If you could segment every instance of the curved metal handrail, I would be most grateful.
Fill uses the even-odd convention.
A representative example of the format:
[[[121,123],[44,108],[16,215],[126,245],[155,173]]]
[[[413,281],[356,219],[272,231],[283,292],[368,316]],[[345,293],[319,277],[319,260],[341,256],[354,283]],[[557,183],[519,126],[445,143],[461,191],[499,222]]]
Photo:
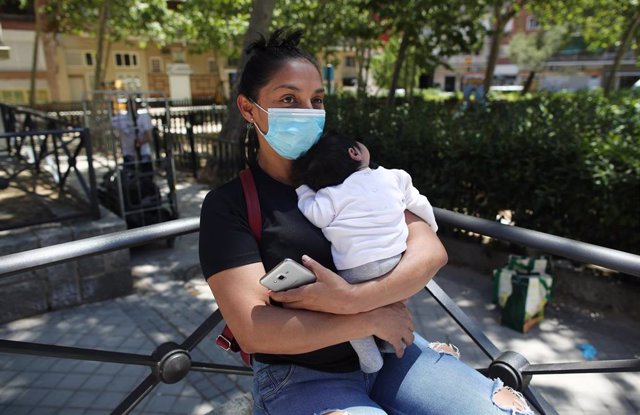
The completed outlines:
[[[4,340],[0,340],[0,352],[89,360],[117,362],[148,366],[153,370],[118,406],[112,413],[121,414],[129,413],[159,382],[174,383],[182,379],[189,370],[250,375],[252,370],[243,367],[191,361],[189,352],[223,319],[217,309],[180,345],[171,342],[161,345],[149,355],[144,355]],[[542,413],[551,414],[557,413],[536,390],[528,384],[532,375],[558,373],[593,373],[640,371],[640,359],[591,362],[577,362],[546,364],[529,364],[523,356],[511,351],[502,353],[435,282],[431,281],[425,288],[492,361],[492,365],[486,369],[478,369],[484,373],[500,373],[499,377],[507,377],[517,389],[521,390],[536,409]],[[158,240],[195,232],[199,230],[199,218],[193,217],[170,221],[13,254],[0,257],[0,279],[14,274],[76,259],[132,247]],[[492,237],[534,247],[553,254],[613,269],[640,277],[640,256],[618,251],[539,232],[498,223],[436,208],[436,216],[441,223],[483,234]]]
[[[599,246],[520,227],[507,225],[488,220],[438,208],[434,208],[435,215],[439,222],[494,238],[538,249],[549,253],[589,264],[597,265],[634,276],[640,277],[640,256],[634,254]]]

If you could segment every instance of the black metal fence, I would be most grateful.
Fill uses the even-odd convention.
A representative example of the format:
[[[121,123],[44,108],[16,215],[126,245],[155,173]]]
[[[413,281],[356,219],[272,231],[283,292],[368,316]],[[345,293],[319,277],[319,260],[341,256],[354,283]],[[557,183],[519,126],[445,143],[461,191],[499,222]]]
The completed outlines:
[[[71,128],[65,123],[32,110],[0,104],[4,133],[0,133],[0,157],[2,161],[0,172],[1,189],[15,187],[29,196],[44,199],[43,188],[48,194],[55,193],[58,201],[65,201],[70,208],[67,213],[54,215],[48,218],[42,217],[28,218],[17,223],[1,223],[0,229],[23,226],[87,216],[96,219],[100,216],[97,199],[95,173],[93,167],[92,145],[88,128]]]
[[[15,132],[41,130],[52,130],[73,127],[79,127],[83,123],[74,123],[70,119],[51,116],[49,113],[25,107],[16,107],[0,103],[1,122],[4,128],[4,132]]]
[[[239,143],[223,139],[219,137],[227,112],[226,107],[211,105],[209,106],[175,106],[170,108],[169,125],[165,125],[166,121],[165,108],[151,108],[150,112],[157,130],[160,134],[160,143],[165,141],[161,138],[171,134],[171,150],[177,169],[190,172],[196,178],[199,172],[208,162],[215,167],[217,177],[223,182],[234,176],[238,169],[240,160],[240,150]]]
[[[113,410],[113,414],[127,414],[159,383],[176,383],[185,377],[190,370],[197,371],[232,374],[251,375],[251,371],[244,367],[192,361],[190,353],[222,319],[218,309],[189,336],[180,343],[168,342],[161,345],[147,355],[51,345],[17,341],[0,340],[0,352],[105,362],[111,362],[145,366],[150,368],[150,374]],[[500,351],[476,325],[435,282],[431,281],[425,288],[492,361],[489,367],[477,370],[490,376],[501,378],[505,384],[523,392],[533,407],[544,415],[557,413],[535,388],[529,384],[533,375],[580,373],[640,372],[640,359],[542,364],[530,364],[525,357],[514,351]],[[139,228],[0,257],[0,279],[14,274],[71,260],[126,248],[197,231],[200,220],[196,217],[177,220]],[[478,233],[503,240],[538,248],[548,253],[603,266],[635,276],[640,278],[640,256],[575,241],[535,231],[509,226],[436,208],[436,217],[441,224]]]
[[[156,150],[156,157],[160,158],[160,153],[171,154],[177,169],[189,172],[196,178],[199,172],[208,162],[218,180],[225,181],[235,176],[242,158],[239,143],[221,139],[219,134],[227,115],[227,106],[217,105],[212,97],[207,97],[184,100],[169,100],[150,97],[145,100],[154,124],[154,146]],[[69,102],[38,105],[39,110],[45,112],[53,120],[59,120],[72,125],[85,125],[85,112],[90,106],[85,102]],[[169,117],[165,114],[169,107]]]

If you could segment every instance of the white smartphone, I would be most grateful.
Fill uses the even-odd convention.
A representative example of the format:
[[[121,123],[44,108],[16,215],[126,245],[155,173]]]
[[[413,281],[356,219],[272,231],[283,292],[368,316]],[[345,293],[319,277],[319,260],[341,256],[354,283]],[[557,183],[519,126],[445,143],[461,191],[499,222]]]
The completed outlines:
[[[263,276],[260,280],[260,283],[267,288],[273,291],[282,291],[294,288],[314,282],[316,279],[315,275],[308,269],[292,259],[286,258]]]

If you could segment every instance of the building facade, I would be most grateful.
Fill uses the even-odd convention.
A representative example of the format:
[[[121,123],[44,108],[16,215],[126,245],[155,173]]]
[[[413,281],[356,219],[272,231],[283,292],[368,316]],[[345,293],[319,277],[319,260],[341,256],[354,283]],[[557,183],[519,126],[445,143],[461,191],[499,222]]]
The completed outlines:
[[[143,48],[134,42],[115,42],[106,46],[103,82],[99,86],[99,90],[125,90],[148,91],[150,96],[167,97],[173,99],[211,98],[220,104],[228,99],[237,69],[237,60],[218,55],[214,50],[194,55],[182,44],[159,47],[150,44]],[[39,38],[35,69],[36,103],[59,102],[76,102],[88,99],[95,86],[96,55],[97,41],[92,37],[61,34],[47,34]],[[0,15],[4,30],[2,40],[11,50],[10,58],[0,61],[0,102],[23,105],[29,102],[35,40],[36,36],[33,16]],[[332,91],[355,88],[356,73],[355,52],[341,49],[333,51],[332,56],[341,63],[333,68],[333,78],[328,85]]]
[[[576,35],[556,54],[549,59],[542,70],[537,73],[534,88],[548,90],[569,90],[588,89],[602,86],[612,67],[615,51],[590,52],[581,37]],[[529,74],[527,69],[519,67],[509,59],[509,44],[516,33],[534,34],[542,29],[534,15],[522,9],[516,16],[507,23],[500,47],[492,84],[497,87],[516,87],[524,83]],[[479,83],[484,79],[491,39],[487,38],[481,51],[476,54],[456,56],[448,60],[451,70],[440,66],[433,75],[434,85],[450,92],[462,90],[465,83]],[[640,71],[634,54],[631,50],[625,55],[617,72],[614,89],[628,88],[640,78]]]
[[[106,59],[104,78],[98,89],[117,89],[150,91],[152,95],[181,99],[207,97],[222,102],[228,97],[232,78],[236,71],[234,64],[225,57],[217,56],[214,51],[192,55],[185,46],[178,44],[160,48],[152,45],[142,48],[134,42],[115,42],[107,45],[103,59]],[[95,85],[96,53],[97,46],[96,39],[90,37],[48,33],[40,36],[37,49],[35,71],[36,102],[75,102],[87,99]],[[25,104],[29,102],[36,35],[33,16],[0,15],[3,30],[1,40],[4,46],[11,51],[7,59],[0,60],[0,101],[11,104]]]

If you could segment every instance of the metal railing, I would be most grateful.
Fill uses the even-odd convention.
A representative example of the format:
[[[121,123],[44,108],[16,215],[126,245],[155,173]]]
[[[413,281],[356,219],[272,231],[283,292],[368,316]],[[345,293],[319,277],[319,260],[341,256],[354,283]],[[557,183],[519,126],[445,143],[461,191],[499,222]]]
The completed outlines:
[[[227,113],[226,107],[213,105],[207,106],[172,107],[168,119],[164,114],[166,109],[158,108],[149,109],[158,131],[167,131],[172,136],[171,151],[177,168],[191,172],[193,176],[197,177],[198,172],[207,162],[215,164],[217,178],[221,181],[226,181],[235,176],[242,161],[239,143],[221,139],[219,135]],[[163,133],[160,141],[168,133]]]
[[[151,372],[111,413],[118,414],[128,414],[159,383],[176,383],[185,377],[189,371],[194,371],[246,375],[252,375],[251,370],[245,367],[192,361],[190,353],[221,320],[220,310],[215,310],[193,333],[180,343],[168,342],[159,346],[148,355],[50,345],[18,341],[0,340],[0,352],[147,366]],[[492,362],[489,366],[477,370],[492,377],[500,377],[506,385],[522,392],[534,408],[543,414],[557,414],[555,410],[529,382],[534,375],[552,374],[634,372],[640,371],[640,359],[634,359],[544,364],[530,364],[525,357],[514,351],[501,352],[480,329],[435,282],[431,281],[425,288],[465,332]],[[28,251],[0,257],[0,278],[26,271],[75,259],[132,247],[153,241],[195,232],[199,230],[199,218],[193,217],[144,227]],[[482,234],[488,236],[541,249],[549,253],[621,271],[634,276],[640,276],[640,256],[596,246],[521,228],[501,224],[436,208],[436,216],[440,223]]]
[[[242,161],[240,149],[237,142],[228,142],[219,138],[219,134],[227,114],[227,107],[223,105],[216,105],[212,97],[187,100],[169,100],[152,94],[144,99],[154,123],[154,146],[157,158],[161,157],[160,150],[172,154],[176,168],[191,172],[194,178],[206,162],[215,163],[216,177],[222,182],[234,177]],[[38,106],[41,110],[46,112],[51,120],[82,125],[86,122],[86,114],[91,111],[90,102],[82,102],[56,103]],[[104,150],[99,133],[94,137],[96,151]],[[97,112],[99,118],[110,114],[108,109],[100,108]],[[116,90],[110,95],[117,95]],[[102,123],[106,127],[108,123]]]
[[[0,140],[6,153],[3,165],[0,169],[0,178],[4,181],[6,186],[14,186],[28,194],[44,198],[40,193],[39,187],[48,183],[57,191],[59,199],[68,198],[75,207],[71,213],[59,215],[49,219],[43,218],[31,219],[19,226],[23,226],[70,219],[87,216],[97,220],[100,216],[97,196],[95,172],[93,166],[92,146],[88,128],[72,128],[68,129],[38,130],[0,133]],[[19,178],[25,172],[29,173],[29,185],[21,185]],[[86,171],[79,168],[81,158],[86,164]],[[12,226],[2,225],[0,229],[8,229]]]
[[[15,132],[41,130],[54,130],[63,128],[76,127],[81,126],[81,123],[74,123],[70,120],[52,117],[47,113],[37,110],[20,106],[12,106],[0,103],[0,110],[4,132]]]

